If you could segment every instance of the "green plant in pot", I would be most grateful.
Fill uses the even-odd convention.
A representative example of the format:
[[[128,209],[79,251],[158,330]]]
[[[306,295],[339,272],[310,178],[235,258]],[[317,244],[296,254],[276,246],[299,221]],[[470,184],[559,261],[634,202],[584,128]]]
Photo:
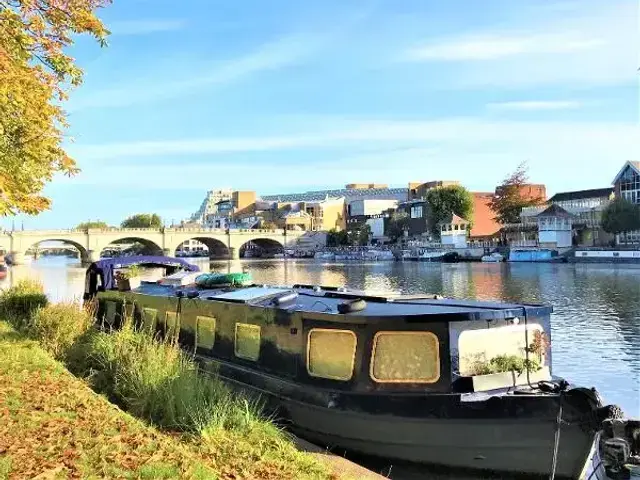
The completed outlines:
[[[139,287],[141,282],[140,277],[142,270],[139,266],[135,265],[123,270],[120,270],[115,273],[115,277],[119,291],[128,291],[135,288]]]

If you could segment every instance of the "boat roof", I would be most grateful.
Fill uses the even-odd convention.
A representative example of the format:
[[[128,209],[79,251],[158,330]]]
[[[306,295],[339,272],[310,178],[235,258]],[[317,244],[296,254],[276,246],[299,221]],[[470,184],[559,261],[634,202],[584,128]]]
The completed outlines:
[[[136,256],[132,256],[109,258],[102,259],[92,263],[92,265],[100,269],[110,268],[113,269],[121,268],[136,265],[141,265],[153,267],[164,267],[168,266],[175,267],[181,267],[186,270],[195,272],[199,271],[199,267],[180,258],[162,256],[138,255]]]
[[[436,320],[440,317],[447,316],[449,321],[476,320],[497,320],[524,316],[536,316],[549,315],[552,311],[552,307],[543,305],[534,305],[485,301],[448,299],[429,295],[374,295],[359,291],[342,289],[303,286],[281,287],[252,285],[248,287],[238,288],[197,289],[193,287],[180,288],[185,294],[197,290],[199,299],[283,310],[343,317],[338,310],[338,305],[346,301],[357,299],[364,299],[367,307],[362,310],[347,313],[351,321],[359,319],[363,322],[374,317],[418,317],[422,321]],[[143,282],[140,288],[136,289],[134,293],[164,297],[176,295],[172,287]],[[276,298],[290,296],[290,301],[278,304]]]
[[[87,270],[87,277],[98,275],[101,277],[101,282],[104,289],[108,290],[114,288],[114,270],[120,268],[136,265],[151,267],[164,267],[170,270],[184,269],[188,271],[199,272],[199,267],[184,260],[179,258],[160,256],[140,255],[134,256],[110,258],[102,259],[92,263]],[[85,298],[95,293],[92,287],[89,286],[89,281],[85,286]]]

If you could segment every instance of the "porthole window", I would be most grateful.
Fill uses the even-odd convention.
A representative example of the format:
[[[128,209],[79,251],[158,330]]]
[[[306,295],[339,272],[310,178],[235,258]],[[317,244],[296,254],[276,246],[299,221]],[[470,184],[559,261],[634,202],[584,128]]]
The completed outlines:
[[[382,383],[435,383],[440,377],[439,341],[436,335],[430,332],[379,332],[375,335],[374,339],[370,372],[370,376],[374,381]]]
[[[248,360],[257,361],[260,353],[260,348],[261,326],[241,323],[236,323],[235,334],[235,355],[240,358],[243,358]]]
[[[352,379],[354,366],[357,342],[357,338],[354,332],[349,330],[327,329],[316,328],[310,331],[308,336],[307,359],[307,369],[310,376],[345,381]]]

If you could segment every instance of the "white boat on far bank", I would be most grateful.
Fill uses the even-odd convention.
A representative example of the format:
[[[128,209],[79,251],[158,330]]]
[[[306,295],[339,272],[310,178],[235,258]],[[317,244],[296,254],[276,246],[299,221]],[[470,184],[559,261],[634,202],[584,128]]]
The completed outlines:
[[[484,255],[480,260],[484,263],[497,263],[504,262],[505,258],[504,256],[497,252],[495,252],[488,255]]]

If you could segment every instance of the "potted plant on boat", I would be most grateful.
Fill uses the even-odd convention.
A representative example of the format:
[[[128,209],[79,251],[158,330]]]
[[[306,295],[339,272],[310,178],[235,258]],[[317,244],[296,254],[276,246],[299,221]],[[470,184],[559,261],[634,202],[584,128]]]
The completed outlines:
[[[138,266],[135,265],[130,267],[125,270],[121,270],[115,273],[115,277],[117,285],[119,291],[128,291],[139,287],[141,282],[140,278],[141,270]]]
[[[525,347],[524,355],[503,354],[494,356],[488,360],[484,358],[477,358],[471,363],[469,375],[472,379],[474,391],[483,391],[510,386],[525,385],[543,380],[548,380],[550,376],[549,368],[543,364],[549,344],[547,337],[543,332],[535,331],[532,343]]]

